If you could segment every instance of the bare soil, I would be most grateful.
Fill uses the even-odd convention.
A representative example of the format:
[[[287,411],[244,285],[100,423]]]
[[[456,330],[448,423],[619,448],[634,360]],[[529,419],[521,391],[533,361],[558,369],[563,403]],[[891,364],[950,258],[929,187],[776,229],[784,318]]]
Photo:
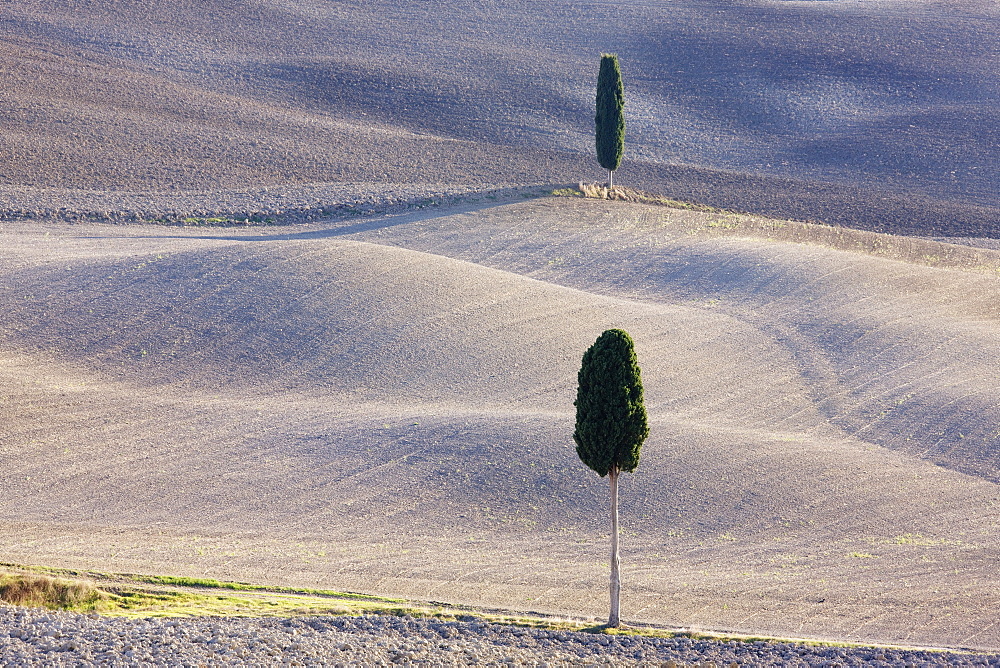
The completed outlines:
[[[174,1],[84,0],[69,5],[51,0],[23,0],[0,9],[0,185],[0,209],[20,210],[25,187],[47,198],[55,188],[72,203],[78,190],[111,192],[103,209],[114,211],[115,193],[210,192],[320,183],[514,185],[595,181],[603,175],[593,156],[593,91],[599,53],[616,51],[622,60],[627,96],[627,148],[618,183],[727,208],[901,233],[996,237],[1000,228],[996,94],[1000,80],[1000,33],[996,3],[977,0],[944,3],[921,0],[685,0],[668,5],[642,0],[621,3],[456,1],[331,2],[324,0],[178,3]]]
[[[857,232],[795,223],[599,200],[549,199],[259,230],[4,223],[2,343],[3,560],[124,572],[157,572],[363,591],[494,607],[600,617],[605,609],[607,567],[606,484],[578,462],[571,439],[576,372],[582,351],[607,327],[623,326],[636,337],[653,428],[639,472],[624,481],[625,619],[757,633],[997,649],[997,385],[994,379],[998,252]]]
[[[0,12],[0,560],[107,571],[152,572],[361,591],[490,607],[603,617],[607,571],[606,484],[578,463],[570,437],[579,356],[605,327],[625,327],[637,340],[653,428],[639,471],[623,482],[625,619],[761,634],[1000,649],[997,609],[1000,383],[996,378],[1000,217],[996,99],[1000,31],[993,2],[690,0],[670,3],[468,2],[174,2],[25,0]],[[627,80],[628,153],[616,181],[642,190],[740,211],[736,214],[569,198],[521,201],[518,188],[601,179],[591,148],[593,70],[601,51],[618,51]],[[281,228],[193,228],[85,223],[288,211],[315,214],[331,207],[339,217]],[[346,219],[338,206],[384,213]],[[837,223],[833,228],[759,216]]]

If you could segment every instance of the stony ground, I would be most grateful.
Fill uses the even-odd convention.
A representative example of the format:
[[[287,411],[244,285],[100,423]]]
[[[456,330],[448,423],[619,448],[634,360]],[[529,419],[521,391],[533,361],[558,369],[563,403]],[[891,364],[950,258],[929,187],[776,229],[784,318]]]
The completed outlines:
[[[630,666],[713,665],[850,666],[1000,666],[1000,655],[943,653],[936,651],[808,646],[788,643],[717,641],[686,638],[647,638],[528,628],[473,621],[446,621],[389,616],[276,618],[127,619],[102,617],[0,606],[0,666],[43,664],[51,666],[124,665],[184,666],[277,664],[309,666],[423,665],[428,666],[528,666],[541,667],[600,665]]]

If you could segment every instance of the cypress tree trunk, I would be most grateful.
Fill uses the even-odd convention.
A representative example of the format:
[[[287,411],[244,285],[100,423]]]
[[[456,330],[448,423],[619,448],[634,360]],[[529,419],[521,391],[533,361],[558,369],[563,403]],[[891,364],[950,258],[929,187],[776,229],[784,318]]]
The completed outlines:
[[[609,472],[611,499],[611,516],[612,524],[611,547],[610,605],[609,627],[620,627],[620,569],[619,546],[618,499],[618,483],[619,471],[613,467]]]
[[[608,182],[608,187],[609,191],[613,190],[613,170],[608,170],[609,177]]]

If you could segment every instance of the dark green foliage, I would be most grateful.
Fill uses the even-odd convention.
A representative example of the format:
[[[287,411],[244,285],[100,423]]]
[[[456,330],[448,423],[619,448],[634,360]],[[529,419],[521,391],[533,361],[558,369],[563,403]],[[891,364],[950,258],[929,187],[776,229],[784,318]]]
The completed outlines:
[[[602,54],[597,86],[596,105],[596,149],[598,160],[602,167],[610,171],[617,170],[620,164],[623,152],[625,132],[624,108],[624,92],[617,55],[609,54]]]
[[[577,446],[577,453],[584,463],[603,477],[612,470],[633,472],[638,466],[641,446],[649,432],[640,373],[631,337],[624,330],[612,329],[604,332],[584,354],[578,377],[579,383],[576,405],[577,411],[576,429],[573,436]]]

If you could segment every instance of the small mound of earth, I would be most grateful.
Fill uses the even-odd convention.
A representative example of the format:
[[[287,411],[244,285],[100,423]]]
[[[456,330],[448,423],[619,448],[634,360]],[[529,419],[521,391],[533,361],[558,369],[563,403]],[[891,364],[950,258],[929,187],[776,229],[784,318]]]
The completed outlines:
[[[614,186],[610,188],[604,183],[581,183],[575,192],[569,189],[556,190],[554,194],[566,196],[580,196],[599,199],[645,204],[661,205],[698,211],[713,212],[720,212],[719,208],[691,201],[674,199],[630,187]],[[736,211],[727,211],[734,214]]]

